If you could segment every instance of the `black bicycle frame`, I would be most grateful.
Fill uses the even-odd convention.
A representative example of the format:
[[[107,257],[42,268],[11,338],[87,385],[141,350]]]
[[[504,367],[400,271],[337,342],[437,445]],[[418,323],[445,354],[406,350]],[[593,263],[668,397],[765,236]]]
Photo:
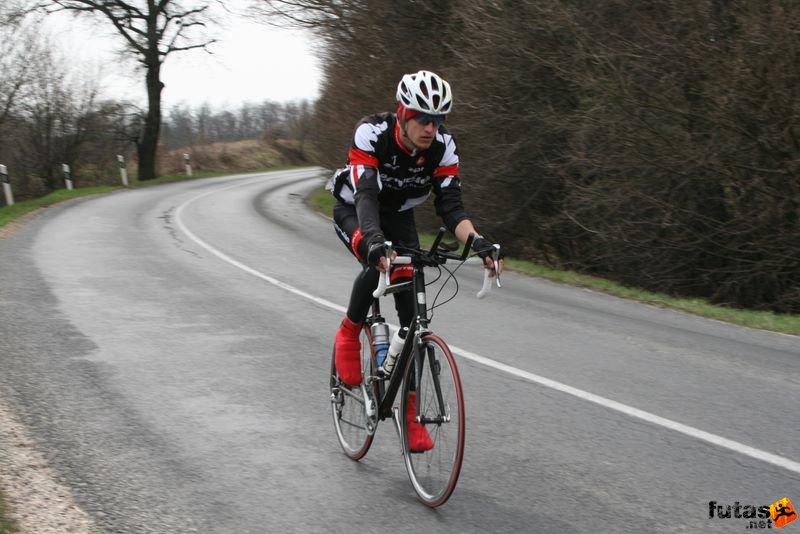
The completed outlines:
[[[386,289],[386,294],[412,290],[415,296],[414,303],[414,319],[410,325],[403,347],[394,366],[394,371],[388,379],[388,383],[382,381],[379,390],[379,404],[378,415],[381,420],[392,417],[392,407],[405,375],[407,366],[411,357],[417,353],[415,345],[419,333],[427,331],[428,324],[427,315],[427,306],[425,289],[424,266],[415,264],[412,281],[390,286]],[[374,299],[372,319],[380,319],[380,312],[379,299]],[[418,373],[422,370],[418,369]]]
[[[435,254],[445,234],[445,229],[441,227],[428,254],[412,254],[412,263],[414,267],[412,281],[388,286],[384,294],[389,294],[409,290],[409,284],[414,294],[414,319],[410,325],[403,347],[387,384],[381,379],[378,390],[378,415],[381,420],[391,417],[393,404],[407,370],[407,366],[412,364],[409,359],[416,355],[419,356],[416,369],[415,384],[419,384],[425,355],[429,356],[432,369],[434,365],[433,356],[420,352],[422,345],[421,337],[428,332],[428,319],[426,287],[424,273],[424,266],[438,266],[441,262],[434,261]],[[475,236],[471,233],[465,244],[461,257],[439,252],[437,256],[462,261],[466,260]],[[445,407],[437,374],[434,374],[434,383],[440,408],[440,413],[444,414]],[[381,321],[379,299],[374,299],[372,321]],[[440,423],[442,421],[425,421]],[[421,408],[417,405],[418,413]]]

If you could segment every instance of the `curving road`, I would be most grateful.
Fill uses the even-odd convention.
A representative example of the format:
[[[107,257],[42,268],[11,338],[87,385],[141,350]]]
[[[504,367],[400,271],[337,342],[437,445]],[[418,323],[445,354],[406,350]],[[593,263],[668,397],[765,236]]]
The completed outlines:
[[[385,421],[366,460],[353,464],[339,451],[330,420],[326,377],[332,340],[357,267],[334,235],[329,221],[305,209],[302,196],[322,182],[319,168],[195,181],[121,192],[48,209],[0,244],[0,398],[10,405],[48,455],[49,462],[99,529],[109,532],[218,533],[387,531],[396,532],[734,532],[751,526],[747,517],[709,518],[710,500],[740,516],[785,497],[800,506],[800,345],[798,338],[740,328],[510,273],[488,300],[476,301],[480,269],[463,268],[456,300],[436,311],[433,328],[456,348],[467,400],[467,449],[460,484],[446,506],[432,512],[417,502],[405,474],[394,430]]]

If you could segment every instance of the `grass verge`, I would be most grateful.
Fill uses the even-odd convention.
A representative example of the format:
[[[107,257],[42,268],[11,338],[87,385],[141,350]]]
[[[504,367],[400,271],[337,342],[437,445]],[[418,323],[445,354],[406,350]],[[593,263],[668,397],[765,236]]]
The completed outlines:
[[[19,532],[17,526],[10,518],[2,495],[0,492],[0,534],[11,534]]]
[[[610,280],[569,271],[561,271],[526,261],[507,257],[504,263],[507,270],[518,272],[556,282],[589,289],[624,298],[634,300],[661,307],[678,310],[704,317],[752,328],[773,331],[787,334],[800,335],[800,316],[770,312],[754,311],[728,308],[714,305],[702,299],[696,298],[681,298],[624,286]],[[310,197],[309,204],[323,214],[331,216],[334,202],[331,194],[321,188]],[[431,243],[434,237],[421,235],[421,241]]]

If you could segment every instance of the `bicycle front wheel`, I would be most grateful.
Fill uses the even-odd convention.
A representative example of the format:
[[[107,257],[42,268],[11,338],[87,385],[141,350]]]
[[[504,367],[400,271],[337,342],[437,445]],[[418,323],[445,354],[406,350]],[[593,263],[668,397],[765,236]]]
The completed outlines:
[[[373,378],[375,374],[374,363],[371,347],[371,340],[368,328],[363,328],[361,335],[361,368],[364,373],[365,380],[358,386],[349,387],[340,381],[335,368],[335,346],[332,354],[330,377],[330,389],[331,411],[338,440],[345,454],[351,459],[357,461],[366,455],[373,441],[378,419],[377,415],[376,384]]]
[[[432,334],[423,335],[421,349],[407,366],[401,400],[404,460],[411,482],[419,498],[430,507],[436,507],[446,502],[455,488],[460,472],[463,458],[465,439],[465,411],[462,389],[458,370],[450,349],[442,339]],[[429,434],[433,443],[433,448],[423,452],[412,451],[409,445],[409,430],[410,419],[419,421]],[[409,413],[410,396],[416,397],[417,413]]]

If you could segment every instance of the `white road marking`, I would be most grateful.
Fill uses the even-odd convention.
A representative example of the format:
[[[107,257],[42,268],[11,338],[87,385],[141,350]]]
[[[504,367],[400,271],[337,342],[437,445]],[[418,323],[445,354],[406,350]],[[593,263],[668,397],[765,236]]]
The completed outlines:
[[[514,367],[451,345],[451,350],[462,357],[474,362],[603,407],[688,436],[787,470],[800,475],[800,462],[764,451],[636,408]],[[341,313],[346,313],[346,308],[325,299],[318,297],[265,274],[234,259],[205,242],[188,229],[181,218],[184,209],[197,200],[233,188],[245,186],[263,180],[263,176],[257,179],[206,192],[189,199],[178,207],[175,214],[176,224],[190,239],[216,257],[254,276],[289,292]]]
[[[287,284],[273,277],[269,276],[234,259],[205,242],[188,229],[182,220],[183,210],[192,203],[204,197],[230,189],[244,186],[263,181],[263,175],[257,179],[244,182],[238,182],[233,185],[219,189],[212,190],[194,197],[186,201],[177,208],[175,214],[175,221],[179,228],[193,241],[213,255],[226,262],[252,275],[289,292],[312,301],[323,306],[345,313],[346,308],[325,299],[318,297]]]

